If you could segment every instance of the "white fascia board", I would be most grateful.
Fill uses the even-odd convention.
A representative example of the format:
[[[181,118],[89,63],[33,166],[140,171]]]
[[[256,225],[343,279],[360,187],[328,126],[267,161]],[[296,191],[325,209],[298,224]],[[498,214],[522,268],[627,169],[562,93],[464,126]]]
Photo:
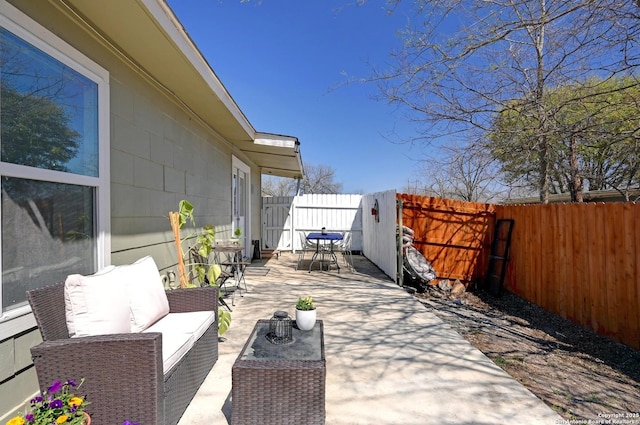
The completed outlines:
[[[298,139],[294,137],[290,136],[286,136],[273,134],[263,133],[256,133],[256,136],[254,140],[254,144],[260,145],[286,148],[297,149],[299,145]]]

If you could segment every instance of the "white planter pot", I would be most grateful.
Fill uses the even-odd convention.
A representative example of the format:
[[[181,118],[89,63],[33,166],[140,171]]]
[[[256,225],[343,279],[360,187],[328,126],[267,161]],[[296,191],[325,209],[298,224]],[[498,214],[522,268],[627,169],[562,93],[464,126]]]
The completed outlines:
[[[316,320],[316,309],[312,310],[300,310],[296,309],[296,324],[299,329],[304,331],[311,330],[315,326]]]

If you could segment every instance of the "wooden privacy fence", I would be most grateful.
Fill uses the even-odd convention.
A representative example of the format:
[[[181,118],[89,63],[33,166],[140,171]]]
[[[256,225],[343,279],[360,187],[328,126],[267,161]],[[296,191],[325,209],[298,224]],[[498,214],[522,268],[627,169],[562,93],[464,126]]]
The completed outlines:
[[[495,206],[487,204],[474,203],[404,194],[399,194],[402,204],[402,224],[414,230],[414,245],[432,265],[439,278],[458,279],[467,283],[483,279],[488,267],[488,257],[492,240],[495,217]]]
[[[640,250],[640,203],[573,203],[565,204],[496,206],[496,218],[515,219],[510,260],[507,270],[507,289],[544,308],[632,347],[640,350],[640,265],[638,261]]]
[[[491,245],[496,219],[513,219],[514,223],[505,284],[507,289],[544,308],[632,347],[640,350],[640,264],[637,257],[640,252],[640,203],[585,203],[534,205],[490,205],[403,194],[396,194],[402,205],[402,223],[415,231],[414,245],[431,263],[440,278],[459,279],[466,283],[474,281],[483,283],[488,270]],[[333,231],[352,231],[355,238],[354,250],[361,250],[393,278],[394,273],[393,258],[395,249],[393,192],[369,195],[322,195],[263,200],[264,242],[286,249],[297,249],[296,232],[316,230],[324,226]],[[380,220],[374,221],[370,211],[376,200],[380,209]]]
[[[487,205],[400,194],[403,205],[402,223],[415,231],[414,245],[431,262],[439,277],[483,282],[488,269],[488,259],[496,219],[514,219],[514,224],[505,284],[507,289],[527,300],[574,322],[640,350],[640,264],[637,259],[640,252],[640,203],[581,203],[538,205]]]

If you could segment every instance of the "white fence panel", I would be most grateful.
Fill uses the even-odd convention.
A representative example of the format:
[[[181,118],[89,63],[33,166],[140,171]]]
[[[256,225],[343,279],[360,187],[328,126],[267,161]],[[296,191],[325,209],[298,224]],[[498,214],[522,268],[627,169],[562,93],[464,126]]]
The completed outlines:
[[[396,200],[397,196],[395,191],[386,191],[377,193],[364,195],[362,199],[362,209],[364,212],[362,221],[363,235],[363,254],[389,276],[396,281],[397,278],[398,267],[397,260],[398,251],[397,244],[397,204]],[[377,211],[377,219],[371,210],[375,208]]]
[[[294,197],[263,197],[262,216],[262,234],[261,249],[271,249],[292,250],[291,231],[291,227],[293,222],[291,216],[291,207]]]
[[[350,232],[352,236],[352,250],[361,252],[362,240],[362,214],[360,206],[362,195],[346,194],[312,194],[295,197],[294,203],[295,231],[307,233],[321,230],[323,226],[330,232]],[[300,249],[300,238],[295,236],[294,249]]]
[[[308,233],[321,230],[323,226],[330,232],[351,232],[352,236],[351,249],[362,253],[393,279],[397,279],[398,266],[396,229],[397,225],[396,191],[388,191],[365,195],[345,194],[312,194],[293,197],[263,197],[263,238],[261,244],[262,249],[273,249],[297,251],[301,248],[300,232]],[[372,215],[372,209],[377,205],[378,215]]]
[[[360,206],[362,195],[342,194],[311,194],[294,197],[263,197],[262,215],[263,219],[263,239],[260,246],[264,249],[297,250],[301,247],[299,232],[305,232],[320,231],[323,226],[330,232],[352,232],[352,251],[362,251],[362,212]]]

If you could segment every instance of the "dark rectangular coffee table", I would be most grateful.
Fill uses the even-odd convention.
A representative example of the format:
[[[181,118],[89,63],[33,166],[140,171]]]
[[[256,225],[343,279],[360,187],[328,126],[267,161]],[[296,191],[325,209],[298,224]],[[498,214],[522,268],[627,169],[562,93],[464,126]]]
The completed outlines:
[[[319,320],[311,331],[300,331],[294,325],[293,332],[293,342],[279,345],[271,343],[267,338],[269,320],[259,320],[232,368],[232,425],[264,425],[268,424],[289,425],[325,425],[325,400],[326,366],[324,353],[323,322]]]

